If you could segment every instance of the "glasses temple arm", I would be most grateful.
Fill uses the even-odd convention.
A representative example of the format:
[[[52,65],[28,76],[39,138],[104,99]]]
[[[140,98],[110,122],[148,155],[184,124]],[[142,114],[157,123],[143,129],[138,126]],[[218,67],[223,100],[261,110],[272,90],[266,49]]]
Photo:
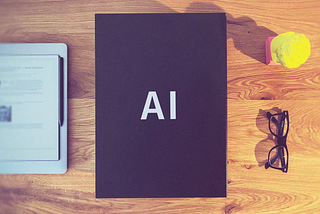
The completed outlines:
[[[279,147],[278,150],[278,155],[280,158],[282,168],[283,167],[284,167],[286,163],[285,164],[285,160],[284,149],[281,147]]]

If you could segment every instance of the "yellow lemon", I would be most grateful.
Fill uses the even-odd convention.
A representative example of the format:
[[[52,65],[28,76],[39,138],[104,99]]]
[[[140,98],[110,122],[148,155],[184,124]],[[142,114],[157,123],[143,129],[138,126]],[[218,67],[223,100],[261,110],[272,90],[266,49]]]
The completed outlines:
[[[288,68],[296,68],[298,67],[307,60],[310,55],[310,43],[308,39],[306,38],[304,34],[296,34],[293,32],[286,32],[288,33],[281,34],[276,37],[271,41],[271,45],[270,48],[272,60],[277,63],[279,63],[283,65]]]

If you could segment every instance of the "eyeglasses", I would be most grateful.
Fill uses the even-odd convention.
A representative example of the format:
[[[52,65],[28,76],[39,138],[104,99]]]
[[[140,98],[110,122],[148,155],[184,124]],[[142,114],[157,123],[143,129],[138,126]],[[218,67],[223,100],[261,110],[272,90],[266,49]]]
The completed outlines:
[[[269,112],[267,112],[267,116],[269,119],[269,129],[271,133],[271,134],[275,136],[277,140],[277,145],[272,148],[269,152],[268,157],[268,161],[265,165],[266,170],[270,167],[276,169],[282,170],[283,172],[287,173],[288,169],[289,154],[287,148],[286,141],[289,129],[289,116],[288,111],[283,111],[282,113],[272,114]]]

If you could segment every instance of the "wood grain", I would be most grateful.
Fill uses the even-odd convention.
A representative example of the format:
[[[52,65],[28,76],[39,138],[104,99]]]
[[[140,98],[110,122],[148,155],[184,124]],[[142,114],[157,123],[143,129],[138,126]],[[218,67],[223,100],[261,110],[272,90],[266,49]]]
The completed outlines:
[[[318,0],[303,1],[297,0],[240,1],[230,0],[209,1],[177,0],[98,1],[54,0],[1,0],[0,5],[0,42],[62,42],[67,44],[69,49],[69,85],[68,172],[62,175],[0,175],[0,213],[316,213],[320,206],[320,89],[320,12],[320,4]],[[151,199],[95,199],[95,110],[94,13],[126,13],[200,12],[227,12],[228,90],[228,198],[173,198]],[[290,31],[304,33],[311,42],[311,55],[307,62],[296,69],[288,69],[281,66],[268,66],[264,64],[265,56],[264,43],[267,37]],[[289,153],[289,171],[285,174],[278,170],[264,168],[268,152],[275,143],[268,130],[265,112],[270,111],[289,110],[290,128],[287,141]]]
[[[88,172],[95,173],[95,104],[93,99],[69,99],[69,120],[70,124],[68,128],[68,142],[75,142],[73,143],[69,143],[68,150],[68,168],[74,168]]]

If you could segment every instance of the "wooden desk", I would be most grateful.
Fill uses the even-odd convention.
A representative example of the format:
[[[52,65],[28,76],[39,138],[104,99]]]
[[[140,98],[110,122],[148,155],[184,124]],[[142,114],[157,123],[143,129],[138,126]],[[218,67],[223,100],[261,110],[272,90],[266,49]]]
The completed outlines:
[[[248,0],[244,3],[235,0],[211,1],[204,0],[199,3],[189,0],[148,0],[94,1],[58,0],[54,1],[36,0],[0,0],[0,42],[65,42],[69,48],[69,151],[68,172],[62,175],[0,175],[0,213],[184,213],[316,213],[320,206],[320,12],[320,2],[316,0],[305,1],[301,0],[266,0],[262,1]],[[118,13],[120,12],[140,13],[145,12],[226,12],[228,19],[228,192],[228,198],[144,199],[95,199],[95,123],[94,114],[95,108],[94,13]],[[268,37],[289,31],[304,33],[311,42],[311,55],[307,62],[297,69],[288,69],[281,66],[265,66],[264,42]],[[278,170],[264,169],[263,164],[272,145],[268,144],[267,120],[264,115],[264,111],[275,108],[288,110],[290,117],[290,129],[287,141],[290,157],[288,174]]]

